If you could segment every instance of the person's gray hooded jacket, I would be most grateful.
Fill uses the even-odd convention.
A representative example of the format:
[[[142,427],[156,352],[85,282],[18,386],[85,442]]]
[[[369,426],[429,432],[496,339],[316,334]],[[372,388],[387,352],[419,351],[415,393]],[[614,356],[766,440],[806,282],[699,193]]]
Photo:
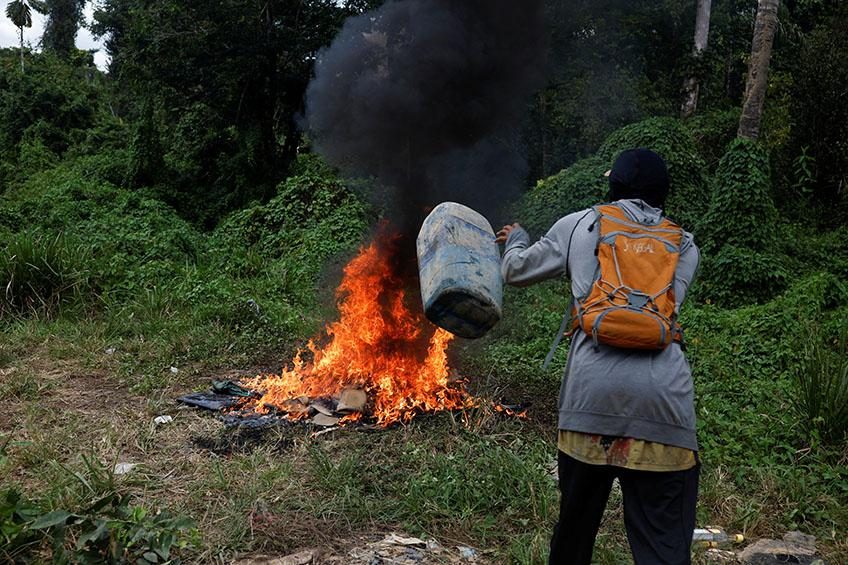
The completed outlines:
[[[572,339],[559,400],[559,429],[581,432],[640,439],[697,450],[692,376],[689,365],[680,346],[676,342],[660,351],[630,350],[601,345],[596,350],[589,335],[578,329]],[[597,220],[596,212],[591,209],[564,216],[537,242],[531,245],[528,233],[522,229],[514,229],[508,237],[502,261],[502,275],[508,284],[523,286],[555,277],[569,276],[573,297],[563,297],[563,309],[568,300],[587,295],[598,275],[598,261],[594,254],[598,231],[590,228]],[[688,232],[684,237],[674,282],[674,288],[678,309],[698,268],[699,252]],[[661,220],[663,212],[639,200],[621,200],[616,202],[632,220],[648,225],[657,225]]]

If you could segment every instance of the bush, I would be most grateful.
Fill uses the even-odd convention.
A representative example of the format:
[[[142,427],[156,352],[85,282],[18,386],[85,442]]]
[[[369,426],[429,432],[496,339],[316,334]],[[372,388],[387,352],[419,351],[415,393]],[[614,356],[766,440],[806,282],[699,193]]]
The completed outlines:
[[[760,303],[778,294],[785,288],[789,275],[782,257],[773,253],[762,253],[743,247],[732,245],[725,245],[716,252],[704,256],[694,293],[697,299],[710,301],[723,306],[735,307],[753,303]]]
[[[91,250],[91,263],[88,269],[103,290],[119,289],[132,291],[141,288],[153,276],[166,279],[173,274],[176,266],[194,262],[204,249],[202,236],[166,205],[137,192],[120,189],[99,179],[95,159],[82,159],[78,163],[65,165],[36,175],[7,197],[6,214],[0,214],[0,220],[18,224],[7,227],[14,231],[22,226],[44,233],[62,233]]]
[[[58,162],[58,157],[52,150],[45,145],[40,137],[36,134],[32,134],[33,128],[29,128],[25,133],[19,145],[18,160],[15,173],[20,176],[24,176],[54,167]]]
[[[544,234],[561,216],[601,203],[604,199],[608,189],[608,182],[604,174],[609,167],[606,161],[597,157],[592,157],[582,160],[546,179],[540,180],[534,188],[526,194],[519,206],[518,216],[522,224],[532,232],[539,235]]]
[[[616,158],[624,150],[635,148],[647,148],[659,154],[666,161],[671,183],[671,191],[668,198],[665,211],[668,216],[690,231],[694,229],[706,211],[709,200],[708,187],[705,175],[705,164],[699,153],[697,143],[679,120],[671,118],[651,118],[622,128],[609,136],[597,152],[597,157],[605,161],[608,170]]]
[[[710,204],[701,229],[703,248],[713,250],[727,244],[740,246],[759,251],[774,249],[777,232],[777,211],[772,200],[769,158],[764,148],[754,141],[738,138],[729,145],[717,168]]]
[[[291,177],[279,185],[277,196],[264,205],[256,205],[234,213],[224,220],[211,236],[212,259],[224,271],[238,278],[255,273],[258,260],[272,260],[284,258],[289,268],[289,275],[313,283],[326,258],[350,249],[360,240],[368,225],[368,213],[364,204],[336,178],[310,170],[302,175]]]
[[[828,272],[844,280],[848,280],[848,224],[830,232],[821,232],[815,225],[803,224],[786,224],[780,227],[778,238],[783,252],[787,257],[787,270],[797,276],[804,275],[814,272]]]
[[[772,200],[769,161],[766,151],[754,141],[736,138],[729,146],[717,169],[709,208],[698,230],[704,258],[703,269],[698,291],[699,297],[713,300],[722,305],[733,306],[767,300],[785,288],[786,277],[785,259],[780,252],[778,238],[777,211]]]
[[[72,169],[75,174],[89,182],[94,183],[111,185],[117,187],[125,187],[129,184],[128,180],[130,176],[131,166],[131,157],[129,149],[119,148],[115,148],[107,150],[83,155],[76,155],[68,166]]]
[[[39,312],[51,312],[57,307],[87,290],[91,282],[89,250],[79,244],[70,242],[61,236],[34,235],[30,233],[12,235],[0,251],[0,284],[3,288],[3,294],[0,298],[0,317],[9,314],[21,314]]]
[[[92,80],[97,70],[67,64],[50,53],[44,53],[33,56],[25,73],[20,72],[16,58],[9,52],[0,52],[0,193],[6,184],[23,179],[23,175],[53,162],[79,140],[85,137],[87,131],[96,124],[100,116],[106,113],[97,80]]]
[[[809,333],[802,357],[793,372],[798,393],[795,397],[795,406],[808,433],[826,442],[838,445],[848,438],[848,338],[844,327],[841,335],[833,340],[835,347],[831,347],[816,331]]]
[[[687,357],[692,367],[697,397],[699,440],[705,452],[705,460],[711,460],[713,465],[748,466],[755,460],[767,465],[779,463],[794,465],[800,443],[797,429],[798,421],[792,407],[798,392],[792,375],[803,354],[803,343],[799,345],[798,336],[810,333],[817,325],[824,333],[833,334],[845,321],[848,291],[843,280],[826,273],[816,273],[798,281],[785,292],[767,303],[728,310],[708,305],[685,304],[681,317],[688,344]]]

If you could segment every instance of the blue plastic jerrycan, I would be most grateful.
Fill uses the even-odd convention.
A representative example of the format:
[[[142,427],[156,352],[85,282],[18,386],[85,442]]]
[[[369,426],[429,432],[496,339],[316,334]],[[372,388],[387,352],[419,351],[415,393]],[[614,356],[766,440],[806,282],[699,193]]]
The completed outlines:
[[[479,338],[489,331],[502,317],[503,283],[500,268],[500,256],[493,229],[484,216],[460,203],[446,202],[436,206],[423,223],[417,239],[417,250],[422,298],[426,317],[435,324],[458,336],[466,338]]]

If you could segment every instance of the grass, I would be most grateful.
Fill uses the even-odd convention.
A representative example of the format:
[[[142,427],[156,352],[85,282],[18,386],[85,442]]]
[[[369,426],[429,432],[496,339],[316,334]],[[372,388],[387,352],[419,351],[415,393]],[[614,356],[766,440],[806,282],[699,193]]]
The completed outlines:
[[[556,488],[548,472],[555,456],[546,431],[518,420],[505,420],[485,409],[468,414],[468,423],[448,413],[422,418],[410,425],[376,433],[341,432],[313,439],[302,427],[271,431],[258,438],[239,440],[208,415],[176,408],[170,400],[180,392],[203,386],[207,377],[185,376],[169,381],[161,379],[153,391],[134,392],[133,381],[107,368],[115,366],[114,354],[106,355],[99,332],[91,328],[87,340],[98,352],[93,359],[68,359],[72,346],[55,334],[47,336],[19,324],[15,338],[27,342],[10,361],[11,366],[38,379],[42,387],[39,394],[16,397],[6,418],[0,421],[0,437],[11,439],[0,480],[0,490],[14,485],[53,507],[73,507],[80,498],[67,471],[85,472],[82,454],[108,467],[117,462],[139,462],[139,467],[117,481],[122,489],[131,494],[134,502],[151,509],[163,508],[195,518],[201,533],[201,545],[185,554],[193,562],[229,560],[236,555],[261,551],[283,553],[317,545],[344,551],[367,535],[399,530],[411,535],[434,536],[445,544],[467,544],[494,551],[493,559],[531,563],[542,560],[556,507]],[[153,426],[151,418],[163,412],[176,416],[173,425]]]
[[[564,350],[548,374],[537,368],[549,345],[549,329],[559,325],[561,287],[550,285],[508,295],[509,312],[505,323],[483,341],[457,346],[451,356],[479,394],[500,400],[530,402],[530,421],[504,419],[483,408],[462,415],[440,414],[415,420],[412,424],[375,433],[338,432],[315,438],[299,426],[258,434],[228,432],[209,415],[178,408],[172,400],[181,393],[206,388],[213,376],[276,369],[308,331],[282,336],[271,325],[230,325],[214,319],[202,320],[163,293],[143,295],[125,308],[112,304],[81,317],[77,314],[4,320],[0,359],[0,447],[0,491],[14,486],[44,509],[78,508],[86,497],[72,473],[86,474],[88,459],[108,468],[121,461],[139,465],[116,483],[131,505],[191,517],[198,526],[197,544],[182,550],[187,562],[228,562],[239,556],[263,552],[281,554],[317,546],[340,555],[390,531],[438,539],[444,546],[467,544],[485,551],[485,558],[498,563],[544,563],[559,496],[549,472],[555,458],[555,401]],[[795,409],[796,383],[793,373],[803,345],[782,329],[798,323],[796,313],[830,288],[825,280],[806,284],[769,304],[733,311],[703,305],[685,312],[695,377],[703,465],[698,524],[717,524],[750,538],[777,537],[794,528],[817,536],[824,556],[834,563],[848,559],[848,544],[839,536],[848,520],[845,445],[815,441]],[[630,559],[623,525],[621,498],[614,492],[597,541],[596,560],[600,563],[627,563]],[[818,316],[822,328],[830,328],[842,313]],[[152,418],[165,413],[175,416],[173,424],[156,426]]]
[[[82,245],[71,243],[61,236],[34,235],[30,233],[20,233],[9,237],[0,250],[0,285],[4,289],[0,299],[0,316],[8,316],[16,314],[50,314],[65,303],[90,289],[90,273],[86,270],[91,258],[89,249]]]
[[[833,340],[835,347],[830,347],[821,336],[814,333],[815,338],[806,347],[800,362],[793,373],[800,393],[795,401],[796,407],[804,419],[803,422],[808,432],[825,441],[836,442],[848,440],[848,331],[843,330],[844,334]]]
[[[20,402],[39,400],[48,390],[52,385],[44,382],[35,375],[31,373],[19,373],[13,368],[9,369],[0,369],[0,401],[21,403]]]
[[[14,263],[16,282],[28,277],[36,291],[0,318],[0,491],[15,487],[41,512],[69,509],[81,513],[92,494],[79,479],[123,461],[139,465],[115,481],[114,489],[126,498],[117,509],[144,508],[149,514],[120,522],[127,527],[168,531],[169,525],[148,520],[160,510],[193,518],[199,537],[181,555],[189,563],[225,562],[260,552],[282,554],[316,546],[340,555],[390,531],[437,539],[445,546],[464,544],[479,548],[487,560],[499,563],[545,563],[550,532],[556,517],[558,494],[549,472],[555,458],[556,398],[566,351],[561,348],[548,372],[539,368],[562,315],[564,284],[550,284],[507,292],[504,323],[482,341],[455,344],[450,357],[480,395],[509,403],[530,402],[530,421],[504,419],[483,408],[460,415],[442,414],[416,419],[412,424],[374,433],[342,431],[315,438],[300,426],[256,434],[227,431],[211,416],[176,407],[172,400],[182,393],[206,388],[213,377],[274,371],[334,312],[325,307],[336,281],[341,259],[363,233],[362,210],[334,185],[323,190],[324,220],[285,231],[292,207],[314,192],[310,178],[282,185],[279,198],[236,214],[211,235],[196,233],[155,207],[135,205],[131,194],[117,194],[137,216],[125,227],[124,212],[103,216],[96,186],[85,189],[93,212],[66,224],[101,255],[82,262],[69,240],[27,239],[31,261]],[[844,283],[836,274],[812,274],[769,303],[727,310],[703,303],[684,309],[695,381],[703,466],[698,524],[717,524],[750,537],[778,537],[792,528],[817,535],[823,555],[831,562],[848,562],[848,543],[840,535],[848,523],[848,449],[817,431],[818,408],[800,404],[798,370],[810,375],[840,375],[831,364],[804,363],[803,337],[816,325],[830,336],[846,319]],[[613,492],[598,538],[595,559],[603,564],[630,563],[619,492]],[[120,252],[103,252],[117,226],[127,229]],[[76,200],[60,193],[61,219],[78,208]],[[168,226],[173,228],[148,257],[148,240]],[[165,413],[175,416],[173,424],[156,426],[152,418]],[[43,542],[34,549],[38,558],[49,559],[50,547]],[[39,254],[52,269],[30,269]]]

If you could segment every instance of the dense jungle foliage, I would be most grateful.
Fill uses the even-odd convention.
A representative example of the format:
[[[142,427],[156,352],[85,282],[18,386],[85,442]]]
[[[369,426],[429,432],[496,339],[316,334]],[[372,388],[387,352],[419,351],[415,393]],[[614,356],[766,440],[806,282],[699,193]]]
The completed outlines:
[[[540,368],[565,306],[563,281],[507,292],[505,319],[488,337],[454,346],[453,359],[480,395],[531,403],[531,422],[492,422],[478,415],[470,428],[449,415],[413,424],[394,435],[348,438],[339,448],[299,437],[240,451],[183,456],[195,431],[158,432],[149,422],[179,392],[207,387],[208,377],[229,370],[277,367],[334,315],[331,296],[340,268],[384,213],[369,197],[371,181],[343,179],[314,153],[299,121],[317,50],[329,43],[345,18],[381,4],[380,0],[244,2],[105,0],[98,7],[91,29],[106,38],[109,70],[96,69],[91,55],[72,46],[84,1],[47,0],[48,24],[40,50],[12,48],[0,49],[0,397],[7,410],[0,419],[0,559],[62,558],[78,562],[164,562],[175,554],[202,563],[257,551],[293,551],[334,530],[340,539],[395,528],[491,548],[497,562],[543,563],[558,496],[545,468],[553,458],[554,407],[565,356],[564,346],[547,372]],[[604,200],[607,189],[604,173],[621,150],[641,145],[659,152],[668,163],[673,188],[666,212],[694,234],[703,254],[700,273],[682,313],[694,375],[703,466],[699,521],[758,537],[798,529],[818,536],[821,551],[834,563],[848,561],[848,245],[848,66],[848,4],[824,0],[783,1],[759,142],[735,137],[757,2],[749,0],[714,0],[709,47],[701,60],[691,57],[695,2],[583,0],[547,3],[550,56],[547,82],[532,101],[521,133],[530,166],[525,195],[507,208],[538,237],[561,216]],[[86,383],[117,394],[107,416],[90,422],[50,403],[68,397],[67,383],[80,375],[102,375]],[[619,525],[605,523],[596,558],[617,563],[629,555]],[[679,120],[681,82],[694,73],[702,83],[697,115]],[[109,466],[123,453],[149,458],[144,476],[117,481]],[[214,493],[216,517],[203,493]]]

